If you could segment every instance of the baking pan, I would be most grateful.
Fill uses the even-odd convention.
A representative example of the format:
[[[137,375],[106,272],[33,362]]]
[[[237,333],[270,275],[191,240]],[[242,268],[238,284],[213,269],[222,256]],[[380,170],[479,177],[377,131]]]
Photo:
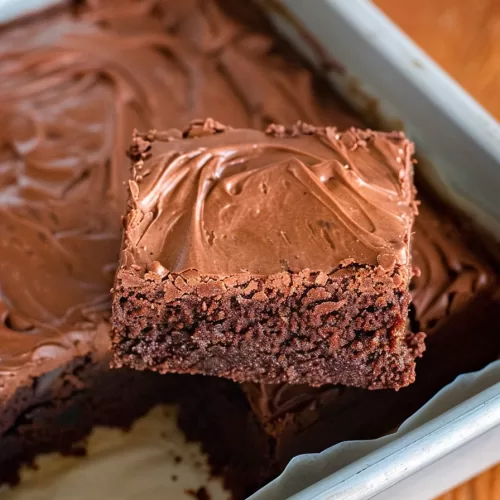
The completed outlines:
[[[335,88],[352,104],[391,127],[403,127],[416,142],[423,160],[420,167],[427,179],[441,195],[476,221],[482,228],[500,241],[500,205],[497,201],[500,184],[500,128],[497,122],[405,36],[371,2],[363,0],[293,0],[271,1],[261,0],[261,4],[281,32],[314,64],[322,68]],[[342,443],[321,453],[296,457],[280,477],[252,496],[256,500],[291,498],[299,500],[326,498],[358,500],[370,498],[430,498],[500,459],[500,361],[476,373],[462,376],[445,388],[403,425],[395,434],[371,441]],[[5,22],[25,13],[60,2],[52,0],[4,0],[0,5],[0,22]],[[439,474],[439,481],[432,481],[440,467],[448,467],[453,462],[454,475]],[[417,488],[418,481],[425,481],[425,488]],[[483,454],[479,445],[489,447]]]

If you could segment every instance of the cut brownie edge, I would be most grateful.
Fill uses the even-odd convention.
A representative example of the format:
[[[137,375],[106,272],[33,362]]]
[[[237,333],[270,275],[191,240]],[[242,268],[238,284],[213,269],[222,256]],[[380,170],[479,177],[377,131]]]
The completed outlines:
[[[291,127],[272,125],[265,131],[229,128],[211,119],[193,121],[185,131],[135,133],[130,154],[133,163],[128,212],[124,220],[124,232],[120,263],[114,284],[112,345],[114,365],[166,372],[214,375],[240,382],[342,384],[376,389],[405,387],[415,379],[415,357],[423,353],[423,335],[418,334],[410,346],[406,332],[411,272],[410,239],[415,212],[412,159],[413,145],[401,132],[387,133],[356,129],[340,132],[335,127],[318,127],[301,122]]]
[[[306,271],[294,274],[283,273],[265,278],[238,276],[222,279],[192,274],[188,277],[172,273],[162,279],[151,273],[143,280],[126,271],[119,271],[115,287],[114,310],[114,367],[125,365],[138,369],[153,369],[161,372],[194,373],[223,376],[238,381],[259,381],[264,377],[270,383],[305,383],[316,386],[328,383],[345,384],[374,389],[404,387],[414,381],[415,360],[424,350],[424,334],[406,333],[408,301],[406,268],[397,266],[390,275],[381,269],[351,264],[329,274]]]
[[[33,378],[32,384],[20,387],[2,407],[2,419],[8,418],[10,423],[0,434],[0,483],[16,484],[20,478],[20,470],[23,465],[31,466],[39,454],[53,452],[65,454],[85,453],[85,443],[81,441],[89,434],[94,426],[103,426],[127,429],[139,418],[157,404],[175,402],[181,386],[179,377],[140,372],[127,369],[109,370],[109,356],[89,355],[77,357],[70,362],[52,371]],[[15,420],[9,418],[9,413],[15,415]]]

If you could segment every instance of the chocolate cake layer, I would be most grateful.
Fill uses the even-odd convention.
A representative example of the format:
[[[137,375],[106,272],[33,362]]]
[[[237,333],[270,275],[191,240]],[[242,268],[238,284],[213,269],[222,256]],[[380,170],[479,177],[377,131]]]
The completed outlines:
[[[376,438],[394,429],[423,405],[439,390],[460,374],[479,369],[497,358],[500,353],[500,319],[496,313],[500,305],[497,293],[499,281],[498,273],[481,252],[477,253],[459,225],[424,199],[416,219],[413,252],[414,264],[420,268],[420,276],[413,281],[413,328],[428,330],[427,352],[417,365],[417,378],[414,384],[399,391],[369,391],[338,386],[315,388],[299,385],[232,384],[219,379],[199,378],[193,386],[190,399],[183,403],[180,422],[187,435],[202,441],[217,470],[223,472],[227,484],[236,492],[236,498],[244,498],[282,471],[292,457],[302,453],[319,452],[336,443],[347,440]],[[196,415],[205,415],[203,426],[195,423]]]
[[[333,383],[378,389],[403,387],[414,381],[415,358],[424,351],[423,334],[407,333],[409,286],[412,273],[409,244],[415,210],[412,161],[413,145],[401,132],[387,133],[352,128],[342,133],[333,127],[317,127],[300,122],[290,128],[273,124],[264,132],[247,129],[232,129],[210,119],[194,122],[182,133],[174,131],[136,135],[132,146],[133,174],[130,183],[130,208],[124,220],[124,236],[120,264],[114,287],[112,347],[115,365],[154,370],[164,373],[198,373],[230,378],[236,381],[307,383],[316,386]]]
[[[108,370],[110,294],[121,238],[120,218],[125,206],[129,162],[125,155],[133,128],[174,128],[200,116],[212,115],[236,126],[266,127],[269,122],[292,123],[300,119],[318,123],[333,122],[343,127],[355,121],[325,85],[312,80],[311,73],[290,50],[268,35],[269,26],[256,10],[246,5],[229,5],[230,13],[214,1],[122,1],[72,3],[0,27],[0,234],[0,449],[11,450],[0,456],[0,471],[14,470],[20,460],[29,460],[36,451],[59,448],[84,435],[94,423],[122,423],[133,418],[156,400],[161,401],[171,392],[169,379],[137,373]],[[85,413],[70,426],[51,427],[50,422],[67,413]],[[117,399],[116,388],[127,385],[127,397]]]

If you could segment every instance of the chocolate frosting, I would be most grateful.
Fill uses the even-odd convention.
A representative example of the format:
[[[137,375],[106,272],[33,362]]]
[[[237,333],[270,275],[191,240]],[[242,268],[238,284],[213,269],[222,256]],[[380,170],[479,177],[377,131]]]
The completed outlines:
[[[424,200],[419,207],[419,214],[415,221],[414,228],[415,232],[412,243],[412,261],[418,270],[410,285],[414,310],[414,331],[424,330],[431,336],[438,333],[449,317],[463,309],[482,291],[493,290],[497,282],[497,273],[480,257],[475,254],[467,245],[456,224],[446,215]],[[335,399],[339,399],[339,410],[342,406],[341,400],[348,404],[349,398],[348,393],[355,397],[355,393],[353,389],[330,386],[315,388],[302,385],[269,385],[244,383],[244,390],[254,412],[263,423],[267,424],[283,417],[288,413],[301,412],[301,414],[312,412]],[[471,323],[470,328],[475,328]]]
[[[11,390],[41,373],[55,368],[76,355],[96,352],[103,356],[108,347],[109,294],[120,244],[120,220],[126,197],[124,183],[129,175],[129,162],[124,155],[134,127],[142,129],[178,127],[199,116],[213,116],[235,126],[265,128],[270,122],[292,123],[300,119],[320,124],[333,123],[342,128],[358,121],[333,97],[312,81],[311,74],[287,48],[278,50],[262,19],[243,5],[237,7],[245,24],[220,8],[215,1],[196,2],[192,0],[94,2],[79,9],[76,15],[68,9],[53,10],[2,28],[0,35],[0,271],[0,399],[7,397]]]
[[[417,328],[430,333],[446,318],[465,306],[469,300],[480,291],[495,281],[496,275],[484,259],[480,259],[465,245],[456,225],[444,215],[434,210],[428,205],[422,204],[415,225],[416,234],[414,238],[412,253],[413,261],[418,271],[411,285],[412,299],[415,311],[415,319],[418,323]]]
[[[356,129],[340,132],[334,127],[316,127],[300,122],[290,129],[274,124],[264,132],[246,129],[230,129],[210,119],[195,122],[182,134],[174,131],[136,136],[130,153],[136,161],[130,187],[132,208],[127,217],[122,265],[160,272],[180,272],[193,269],[205,275],[229,275],[247,272],[256,275],[268,275],[284,271],[299,272],[305,269],[329,273],[345,262],[387,267],[409,264],[409,238],[414,215],[411,156],[414,146],[400,132],[384,133]]]

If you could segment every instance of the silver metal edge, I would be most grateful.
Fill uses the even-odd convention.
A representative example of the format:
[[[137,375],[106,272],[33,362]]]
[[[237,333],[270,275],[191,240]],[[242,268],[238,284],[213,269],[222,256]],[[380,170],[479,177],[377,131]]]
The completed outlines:
[[[291,497],[291,500],[313,500],[317,499],[354,500],[367,499],[387,489],[398,482],[500,424],[500,382],[449,411],[412,431],[398,440],[377,450],[338,472],[329,476]]]
[[[7,23],[19,17],[33,13],[63,3],[65,0],[0,0],[0,23],[3,24]]]

